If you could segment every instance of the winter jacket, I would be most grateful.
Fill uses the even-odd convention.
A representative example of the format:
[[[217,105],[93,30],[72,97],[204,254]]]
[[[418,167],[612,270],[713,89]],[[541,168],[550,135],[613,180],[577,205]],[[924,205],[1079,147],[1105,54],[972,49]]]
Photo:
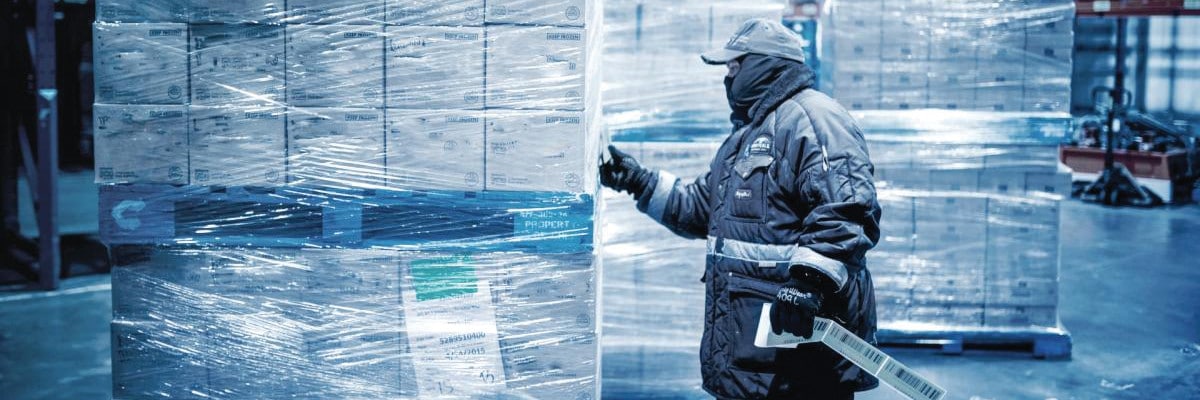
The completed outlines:
[[[754,119],[727,137],[710,166],[710,172],[687,184],[665,171],[657,171],[657,179],[638,200],[638,208],[683,238],[707,239],[705,330],[702,337],[700,356],[705,390],[721,399],[804,399],[819,390],[863,391],[876,387],[879,382],[821,344],[804,344],[795,349],[761,349],[752,345],[763,304],[771,302],[782,283],[788,279],[788,266],[812,269],[829,277],[838,287],[835,293],[827,294],[821,313],[844,322],[846,327],[869,342],[875,343],[876,316],[871,278],[863,256],[879,239],[880,210],[872,181],[873,167],[869,160],[862,133],[851,116],[831,98],[815,90],[782,82],[766,92],[749,113]]]

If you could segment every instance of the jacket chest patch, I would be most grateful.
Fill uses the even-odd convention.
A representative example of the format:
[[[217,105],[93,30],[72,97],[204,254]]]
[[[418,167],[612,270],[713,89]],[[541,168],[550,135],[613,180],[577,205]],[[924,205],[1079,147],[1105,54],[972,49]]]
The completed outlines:
[[[771,153],[772,145],[772,138],[767,135],[763,135],[756,138],[751,144],[747,150],[747,155],[768,155]]]
[[[737,189],[734,194],[735,199],[742,200],[750,199],[753,195],[752,191],[748,189]]]

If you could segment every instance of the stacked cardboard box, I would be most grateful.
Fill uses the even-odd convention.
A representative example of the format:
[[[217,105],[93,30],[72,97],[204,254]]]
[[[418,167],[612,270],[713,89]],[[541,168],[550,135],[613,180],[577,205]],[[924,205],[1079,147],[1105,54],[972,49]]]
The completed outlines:
[[[201,1],[105,0],[96,5],[98,183],[192,184],[195,189],[143,184],[136,189],[194,193],[195,200],[175,202],[167,212],[181,218],[204,218],[208,201],[225,193],[266,193],[257,204],[212,202],[252,210],[241,216],[205,220],[195,231],[238,231],[251,247],[198,246],[168,221],[144,220],[164,248],[118,247],[114,275],[114,397],[309,398],[447,398],[504,397],[590,399],[598,397],[597,270],[590,243],[565,249],[522,246],[533,237],[591,237],[590,217],[585,228],[552,220],[563,204],[543,205],[538,199],[566,193],[591,206],[597,185],[593,176],[599,154],[599,1],[547,0],[461,1]],[[326,235],[363,237],[369,223],[372,235],[428,235],[427,245],[320,248],[324,243],[269,239],[280,232],[324,227]],[[435,210],[424,216],[364,215],[362,209],[387,207],[372,202],[430,196],[480,200],[477,208]],[[264,229],[254,221],[271,196],[301,196],[312,205],[287,216],[307,220]],[[477,240],[449,244],[438,235],[509,219],[506,240],[480,233]],[[507,210],[488,209],[491,198],[502,198]],[[277,212],[296,205],[283,201]]]
[[[881,321],[922,322],[953,326],[1019,327],[1026,326],[1056,327],[1059,226],[1059,200],[1071,193],[1070,170],[1060,166],[1053,145],[939,144],[881,141],[868,143],[876,168],[876,185],[881,191],[881,205],[885,211],[880,242],[871,254],[871,266],[880,298]]]
[[[291,2],[286,10],[271,2],[228,4],[224,2],[145,6],[135,1],[103,1],[98,7],[105,22],[97,24],[99,126],[104,127],[96,150],[100,158],[98,183],[141,182],[233,186],[330,183],[329,176],[348,176],[340,184],[348,187],[432,190],[480,190],[584,192],[595,183],[590,179],[599,131],[599,11],[580,1],[523,1],[491,3],[489,17],[484,17],[482,2],[398,2]],[[110,129],[107,121],[130,113],[110,109],[109,104],[190,106],[198,118],[187,118],[191,124],[168,123],[173,132],[159,132],[157,139]],[[158,148],[163,155],[150,163],[121,151],[124,143]],[[254,153],[254,158],[234,163],[221,155]],[[345,120],[373,113],[379,115],[366,120]],[[158,20],[192,22],[168,24],[146,22]],[[268,130],[267,117],[279,125]]]
[[[828,17],[822,20],[827,32],[823,67],[831,79],[825,88],[848,108],[897,110],[931,108],[960,110],[1062,112],[1068,111],[1073,40],[1073,2],[1056,0],[1032,4],[1025,2],[958,2],[950,4],[927,0],[858,0],[835,2]]]
[[[186,23],[139,23],[117,24],[99,23],[94,27],[96,102],[94,112],[96,139],[96,182],[103,183],[156,182],[183,184],[188,183],[188,120],[186,107],[188,94],[188,31]]]

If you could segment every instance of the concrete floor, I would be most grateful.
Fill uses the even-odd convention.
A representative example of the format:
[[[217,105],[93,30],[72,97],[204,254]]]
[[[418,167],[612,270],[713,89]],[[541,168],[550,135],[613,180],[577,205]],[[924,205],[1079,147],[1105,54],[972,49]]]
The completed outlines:
[[[1148,210],[1106,208],[1070,202],[1064,209],[1061,320],[1074,336],[1074,355],[1071,361],[1042,361],[1020,352],[970,351],[960,356],[947,356],[928,349],[884,349],[949,390],[949,399],[1200,399],[1200,259],[1200,205]],[[53,293],[0,292],[0,399],[105,399],[111,397],[109,346],[110,288],[107,275],[68,279],[62,290]],[[859,395],[859,399],[878,400],[903,398],[891,389],[882,388]],[[692,398],[694,393],[645,397]],[[618,371],[620,367],[606,366],[605,370]]]

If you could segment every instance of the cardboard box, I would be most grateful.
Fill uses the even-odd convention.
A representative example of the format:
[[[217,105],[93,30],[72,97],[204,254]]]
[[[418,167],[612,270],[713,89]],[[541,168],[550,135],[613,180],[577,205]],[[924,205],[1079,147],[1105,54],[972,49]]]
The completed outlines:
[[[1008,112],[1021,110],[1024,106],[1023,97],[1023,90],[1019,87],[1013,87],[1005,82],[994,82],[990,84],[982,84],[976,91],[976,110],[987,111]]]
[[[930,53],[931,32],[927,21],[920,18],[913,14],[906,13],[896,17],[889,17],[885,16],[881,24],[881,59],[891,61],[925,61],[929,59]]]
[[[1042,228],[1058,229],[1059,225],[1061,206],[1060,201],[1056,200],[1034,198],[1030,197],[1003,197],[997,196],[989,200],[988,207],[988,215],[990,219],[998,222],[1018,224]]]
[[[916,224],[916,241],[914,253],[917,257],[928,260],[935,260],[939,265],[932,269],[943,270],[950,268],[962,271],[977,271],[981,276],[985,267],[985,253],[987,248],[986,235],[986,225],[981,222],[966,222],[946,223],[918,220]]]
[[[383,32],[381,27],[349,25],[288,25],[287,30],[288,49],[287,57],[288,103],[294,106],[307,107],[332,107],[375,108],[383,106],[384,72]]]
[[[969,110],[977,108],[974,88],[966,88],[964,89],[931,89],[929,93],[928,103],[928,107],[951,110]]]
[[[159,23],[141,23],[119,24],[95,23],[93,27],[94,41],[96,103],[127,104],[186,104],[188,100],[188,28],[186,24]]]
[[[912,198],[904,195],[900,195],[888,190],[880,190],[877,197],[884,214],[880,221],[881,235],[874,252],[881,254],[886,254],[886,258],[892,259],[896,257],[911,254],[915,241],[915,224],[914,203]]]
[[[984,317],[985,321],[984,325],[990,327],[1027,327],[1031,326],[1050,327],[1054,327],[1058,326],[1057,307],[1016,306],[1012,307],[987,307]]]
[[[1069,88],[1055,85],[1046,85],[1033,88],[1027,87],[1024,93],[1023,110],[1034,112],[1064,112],[1069,109],[1071,92]]]
[[[588,122],[581,112],[569,112],[489,111],[487,115],[486,148],[486,190],[582,192],[586,190],[585,176],[591,173],[585,150],[588,138]]]
[[[187,23],[189,17],[188,8],[190,0],[163,0],[155,1],[133,0],[97,0],[96,5],[96,20],[104,22],[130,23],[157,22],[164,22]]]
[[[1006,280],[1031,278],[1044,279],[1057,279],[1060,260],[1060,230],[1056,222],[1052,224],[1038,222],[1035,217],[1018,215],[997,208],[992,206],[989,214],[987,264],[987,274],[991,280]]]
[[[922,109],[927,107],[927,91],[924,89],[914,89],[910,90],[883,90],[879,103],[879,109],[890,110],[909,110]]]
[[[994,145],[989,147],[989,152],[984,159],[985,167],[989,169],[1015,168],[1024,170],[1028,172],[1057,172],[1060,164],[1058,156],[1058,147],[1053,145],[1049,146],[1043,145]]]
[[[970,37],[968,33],[958,31],[956,28],[946,29],[940,29],[936,28],[932,30],[932,37],[930,43],[930,59],[959,62],[967,62],[974,64],[976,60],[978,49],[978,38]]]
[[[877,90],[881,87],[883,74],[888,73],[882,70],[883,66],[879,61],[858,61],[856,62],[847,62],[836,65],[833,74],[835,79],[834,83],[838,89],[847,88],[864,88]]]
[[[445,1],[429,0],[386,0],[386,15],[387,23],[391,25],[449,26],[482,26],[484,22],[484,0],[449,0]]]
[[[1025,57],[1024,45],[1023,42],[1007,43],[1001,43],[994,41],[994,38],[984,37],[978,42],[978,46],[976,50],[976,57],[982,68],[988,63],[1000,62],[1011,63],[1022,61]]]
[[[878,92],[868,92],[859,88],[858,90],[852,90],[852,93],[846,94],[840,94],[835,98],[843,107],[849,110],[867,110],[880,109],[879,97]]]
[[[487,31],[487,107],[492,108],[559,110],[582,110],[586,107],[587,91],[596,89],[587,87],[588,76],[586,55],[588,34],[583,28],[568,28],[515,26],[488,26]]]
[[[969,168],[967,169],[935,169],[930,171],[931,189],[941,191],[962,191],[973,192],[978,190],[979,178],[981,171],[977,169]]]
[[[985,192],[1020,196],[1024,194],[1025,182],[1025,171],[1018,168],[988,168],[980,172],[979,179],[979,190]]]
[[[974,305],[937,305],[935,306],[916,306],[910,307],[908,313],[909,321],[934,324],[938,324],[948,326],[982,326],[984,318],[984,310],[982,306]]]
[[[137,322],[129,321],[114,321],[111,325],[113,398],[134,398],[167,396],[186,398],[209,393],[208,370],[207,361],[197,354],[189,354],[185,350],[210,348],[209,343],[202,330],[187,332],[160,322],[148,321]]]
[[[286,149],[285,110],[281,107],[208,107],[194,106],[189,109],[192,123],[192,128],[189,136],[191,183],[197,185],[240,186],[283,186],[285,178]]]
[[[978,80],[978,71],[974,58],[967,60],[941,61],[932,61],[926,64],[928,81],[931,92],[941,93],[951,91],[973,90]]]
[[[201,313],[210,311],[203,302],[182,302],[177,300],[209,292],[213,280],[209,269],[210,255],[199,250],[182,250],[162,251],[142,249],[133,250],[126,248],[113,253],[112,286],[113,320],[140,321],[153,320],[152,315],[160,315],[165,312],[176,313]]]
[[[955,222],[960,221],[984,223],[987,217],[988,205],[987,197],[974,193],[941,193],[915,197],[915,213],[918,224],[925,222]]]
[[[888,188],[901,189],[924,190],[929,190],[931,183],[929,170],[925,169],[899,168],[892,168],[885,171],[885,175],[881,177],[880,181],[886,182]]]
[[[888,92],[913,91],[923,91],[927,89],[929,85],[929,71],[930,65],[926,62],[885,62],[881,64],[882,72],[880,76],[882,88]]]
[[[596,9],[597,2],[583,0],[488,0],[485,21],[490,24],[510,24],[533,25],[568,26],[582,27],[587,25],[592,13],[598,13],[603,11]]]
[[[1058,280],[1042,278],[1014,278],[1003,280],[989,280],[987,286],[987,306],[1031,306],[1054,307],[1058,305]]]
[[[288,183],[293,184],[311,184],[338,187],[384,187],[385,142],[383,111],[373,109],[331,108],[291,108],[288,117]]]
[[[188,184],[188,148],[187,144],[188,126],[187,110],[185,106],[114,105],[98,104],[93,107],[94,120],[96,183],[157,183]]]
[[[388,165],[388,186],[408,190],[436,189],[474,191],[482,190],[484,185],[484,116],[482,111],[414,110],[389,109],[387,121]]]
[[[197,105],[256,105],[281,104],[284,99],[285,51],[284,28],[280,26],[254,25],[195,25],[191,27],[192,46],[191,53],[191,103]]]
[[[1069,34],[1053,33],[1055,34],[1032,34],[1028,35],[1024,48],[1028,57],[1045,61],[1064,63],[1068,68],[1072,59],[1074,45],[1073,36]]]
[[[883,47],[880,36],[882,35],[877,26],[874,31],[862,32],[837,32],[833,33],[835,42],[832,55],[834,58],[834,65],[839,65],[849,62],[861,62],[873,60],[877,61],[882,59],[882,49]]]
[[[1071,195],[1073,189],[1071,172],[1067,171],[1062,171],[1048,172],[1034,171],[1026,172],[1025,177],[1025,191],[1030,194],[1035,193],[1041,193],[1057,195],[1066,197]]]
[[[912,276],[912,304],[917,305],[983,305],[985,301],[985,282],[984,275],[975,269],[955,269],[953,265],[945,265],[937,271],[931,274],[924,273]]]
[[[480,27],[387,27],[387,99],[389,108],[421,109],[482,109],[484,105],[484,30]]]
[[[343,24],[366,25],[382,25],[385,20],[384,13],[385,5],[383,0],[287,0],[287,24]]]
[[[224,23],[228,24],[243,23],[259,23],[264,24],[277,23],[283,21],[285,16],[285,10],[284,1],[276,0],[192,0],[189,9],[191,15],[190,22],[194,24],[201,23]]]

